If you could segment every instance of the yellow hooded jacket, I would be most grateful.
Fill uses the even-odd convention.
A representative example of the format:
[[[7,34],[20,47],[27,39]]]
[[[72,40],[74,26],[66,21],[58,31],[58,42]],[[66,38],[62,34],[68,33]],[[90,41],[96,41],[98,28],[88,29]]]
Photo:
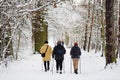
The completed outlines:
[[[40,52],[41,54],[45,52],[46,51],[45,55],[45,57],[43,57],[43,61],[50,61],[51,60],[52,50],[51,46],[48,45],[49,44],[45,44],[41,47]],[[46,48],[47,48],[47,52],[46,49]],[[48,49],[47,47],[48,46]]]

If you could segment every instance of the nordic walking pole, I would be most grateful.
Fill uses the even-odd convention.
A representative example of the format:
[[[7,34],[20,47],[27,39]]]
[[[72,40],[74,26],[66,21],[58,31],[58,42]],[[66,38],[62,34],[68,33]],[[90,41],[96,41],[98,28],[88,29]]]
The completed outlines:
[[[72,73],[72,59],[70,57],[70,73]]]
[[[52,73],[53,74],[54,63],[54,59],[52,59],[52,71],[51,69]]]
[[[44,62],[42,60],[41,69],[43,72],[43,66]]]
[[[80,57],[79,64],[79,71],[81,75],[81,59]]]

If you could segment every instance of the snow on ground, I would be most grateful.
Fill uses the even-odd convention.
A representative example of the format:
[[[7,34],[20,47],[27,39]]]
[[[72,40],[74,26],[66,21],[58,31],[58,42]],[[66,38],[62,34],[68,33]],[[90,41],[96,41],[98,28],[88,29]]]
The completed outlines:
[[[34,54],[28,57],[23,60],[16,61],[10,62],[9,63],[7,68],[3,67],[0,67],[0,80],[120,80],[120,75],[119,77],[120,71],[120,61],[118,61],[118,65],[114,65],[114,66],[115,67],[111,68],[104,69],[105,60],[104,57],[100,57],[101,53],[100,52],[95,54],[94,51],[92,51],[89,53],[86,52],[82,50],[81,63],[81,74],[79,74],[77,75],[72,72],[72,74],[70,69],[71,61],[69,54],[69,50],[71,49],[66,48],[67,52],[65,56],[64,64],[65,68],[65,73],[61,74],[55,72],[55,63],[54,61],[53,74],[51,71],[47,72],[44,72],[44,70],[42,70],[43,66],[41,56],[40,54]],[[51,67],[53,63],[53,59],[51,62]]]

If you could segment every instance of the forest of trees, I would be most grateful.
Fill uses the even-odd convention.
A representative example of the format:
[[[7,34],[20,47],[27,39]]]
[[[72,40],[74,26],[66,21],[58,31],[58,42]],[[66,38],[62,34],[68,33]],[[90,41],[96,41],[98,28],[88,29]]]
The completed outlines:
[[[78,41],[81,48],[88,52],[92,49],[95,49],[95,53],[98,51],[102,50],[102,55],[100,56],[105,56],[106,58],[106,66],[111,63],[115,62],[116,64],[116,58],[118,58],[120,53],[120,16],[120,1],[118,0],[81,0],[82,3],[76,5],[74,0],[0,0],[0,62],[5,62],[6,65],[6,60],[8,60],[8,58],[17,60],[18,56],[18,54],[21,44],[21,38],[27,42],[27,38],[28,39],[26,35],[23,31],[23,29],[28,29],[26,30],[31,31],[31,42],[33,46],[34,50],[32,51],[39,51],[39,49],[42,45],[45,40],[48,40],[48,30],[49,24],[46,19],[48,19],[46,17],[48,14],[49,7],[50,5],[54,9],[58,7],[57,5],[61,3],[65,3],[67,2],[71,5],[72,9],[72,11],[77,12],[79,12],[79,14],[83,19],[83,23],[81,24],[78,19],[75,24],[79,24],[78,25],[67,32],[66,29],[68,30],[70,28],[65,26],[62,28],[62,32],[61,36],[65,35],[63,39],[68,47],[72,45],[69,45],[74,41]],[[85,10],[85,12],[81,12],[80,10],[81,8]],[[56,23],[54,20],[50,22]],[[71,37],[70,35],[76,35]],[[58,36],[56,32],[56,36],[61,37],[59,36]],[[54,26],[57,30],[56,26]]]

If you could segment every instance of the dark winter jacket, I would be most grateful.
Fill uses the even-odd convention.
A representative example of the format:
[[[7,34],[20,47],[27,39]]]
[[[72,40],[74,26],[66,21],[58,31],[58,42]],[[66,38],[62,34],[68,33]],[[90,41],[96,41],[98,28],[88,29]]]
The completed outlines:
[[[65,48],[60,44],[58,44],[58,45],[54,47],[52,57],[56,59],[54,60],[63,60],[64,59],[64,55],[66,52]]]
[[[80,48],[76,45],[72,47],[70,52],[71,58],[80,58],[81,52]]]

